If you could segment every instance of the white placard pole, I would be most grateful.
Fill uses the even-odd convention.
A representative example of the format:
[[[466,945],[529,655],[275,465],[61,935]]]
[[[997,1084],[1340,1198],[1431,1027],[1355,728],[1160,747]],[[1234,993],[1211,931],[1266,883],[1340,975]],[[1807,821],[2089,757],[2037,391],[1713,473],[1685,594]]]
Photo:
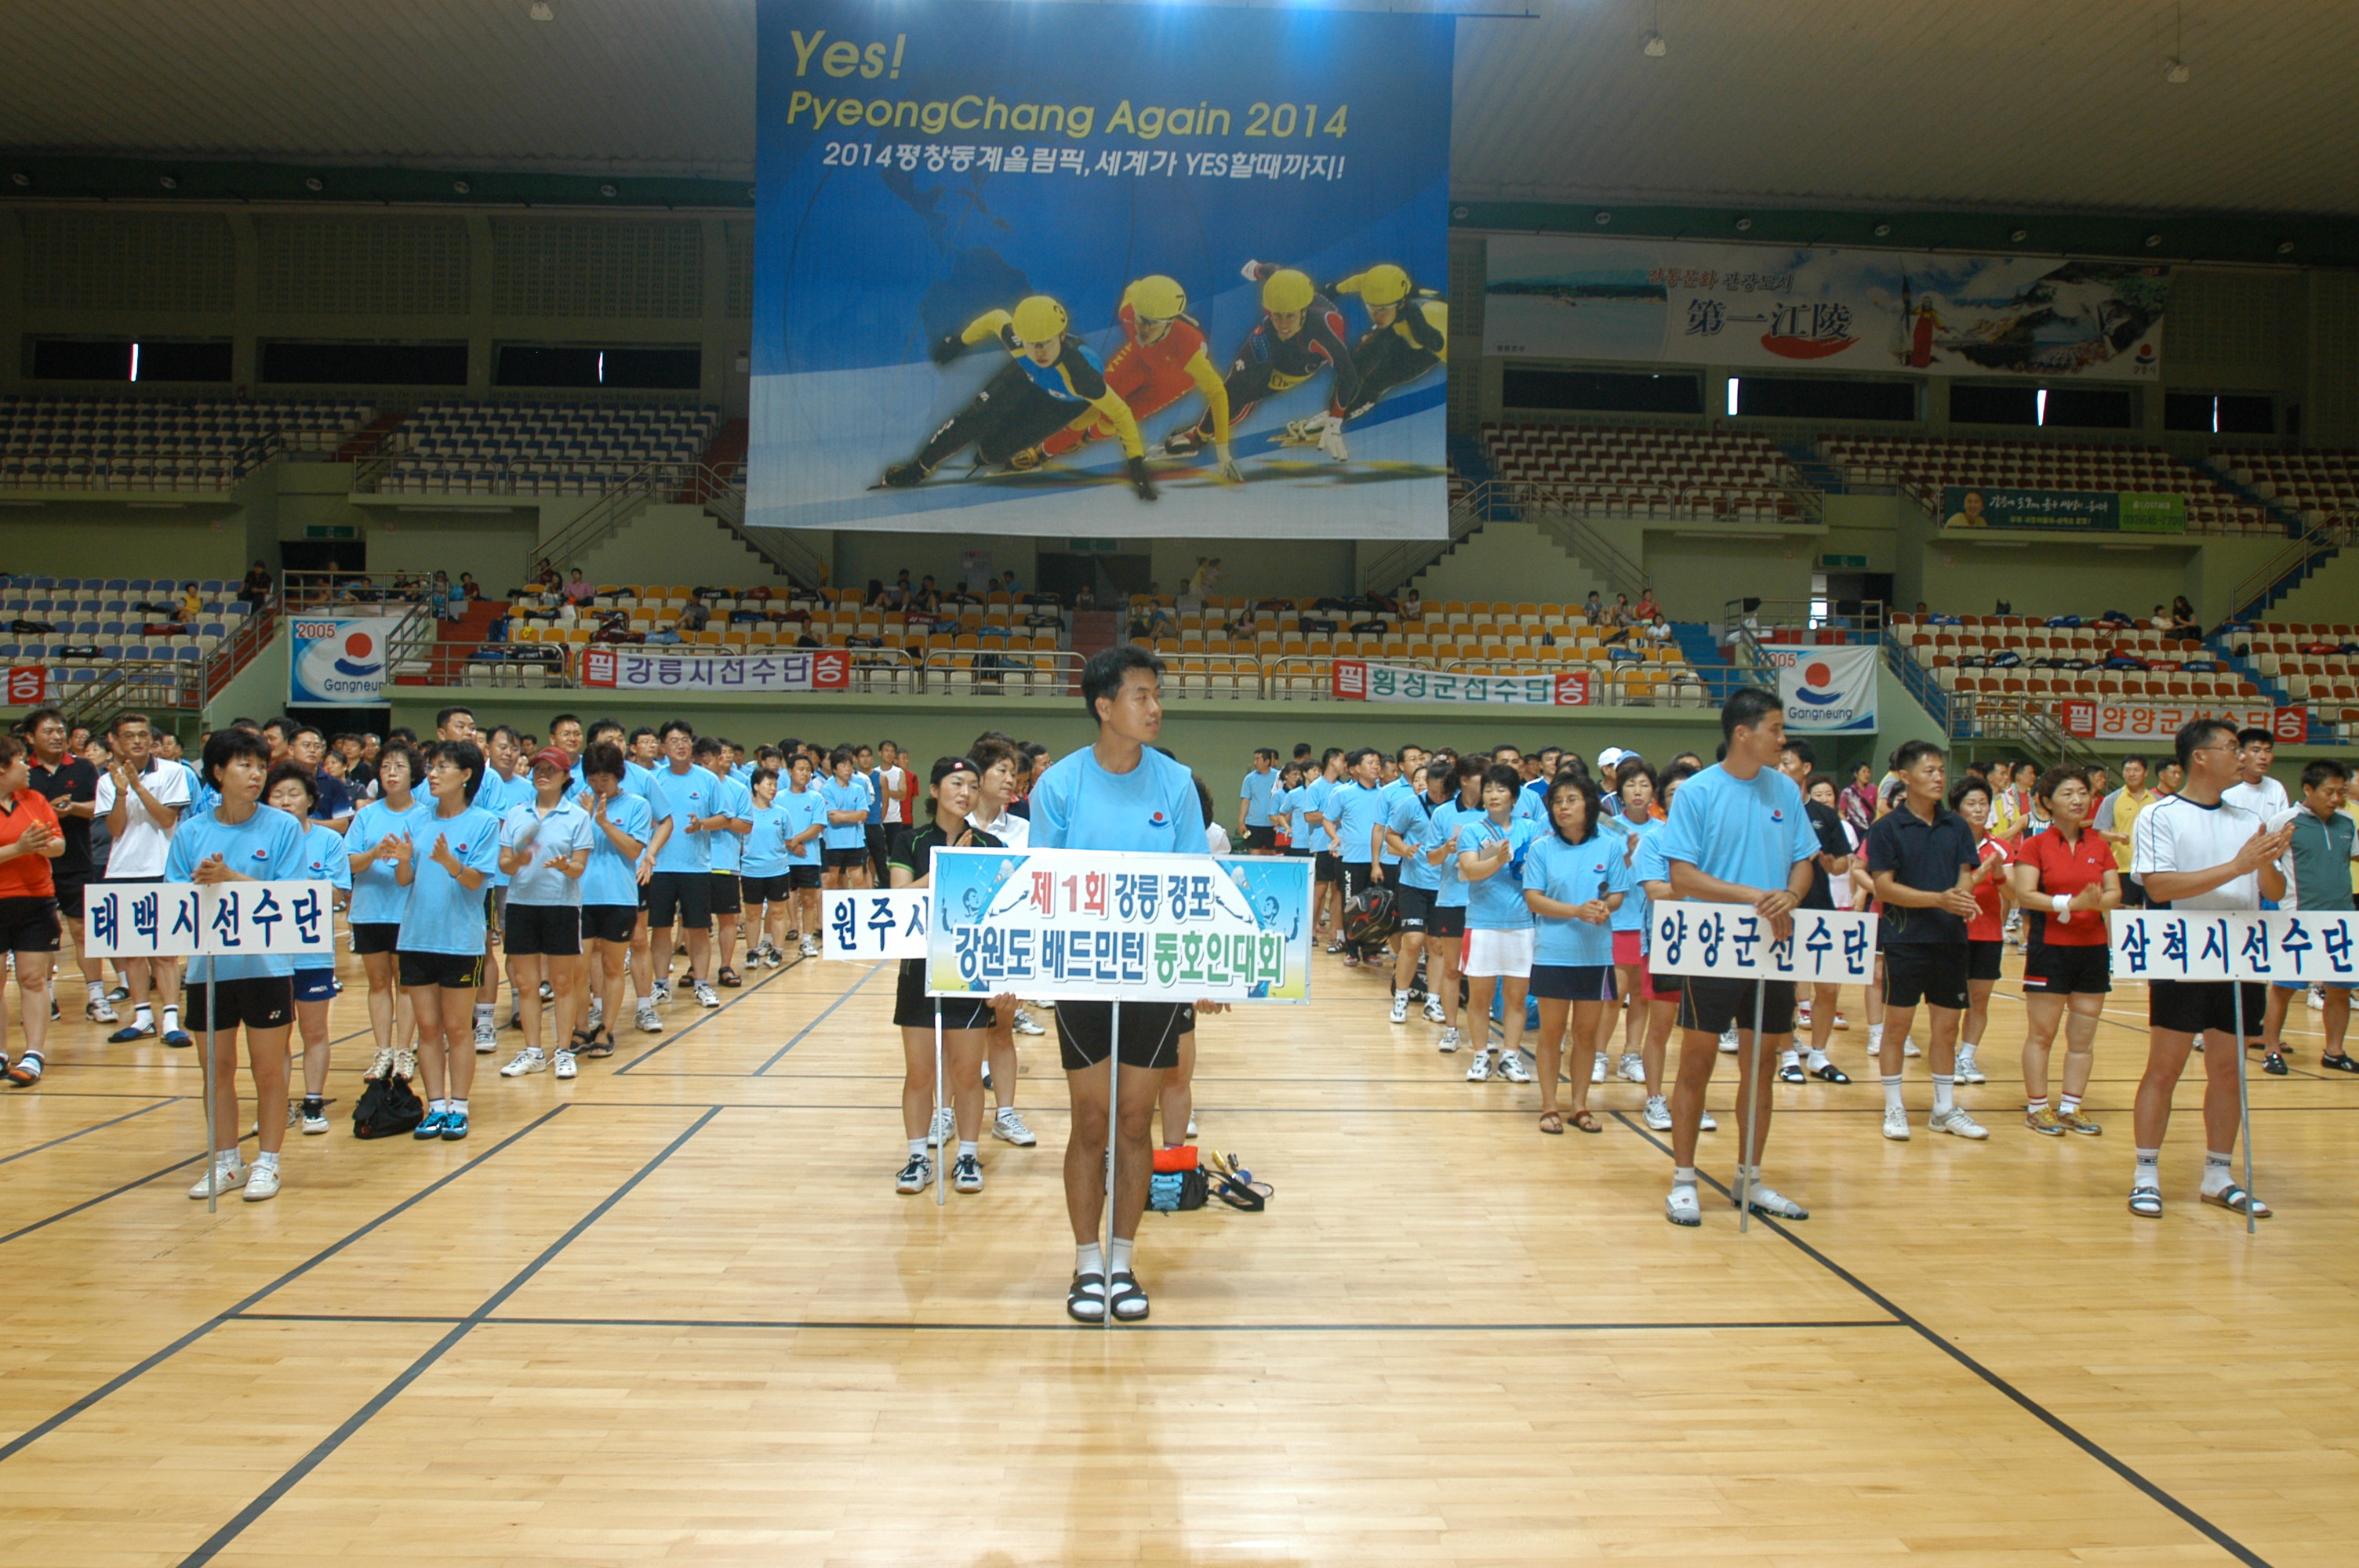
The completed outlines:
[[[930,1130],[935,1134],[938,1158],[944,1152],[940,1136],[943,1101],[944,1037],[941,999],[935,999],[933,1030],[934,1050],[933,1072],[934,1103]],[[936,1181],[938,1208],[946,1206],[949,1171],[938,1167]],[[953,1112],[953,1140],[956,1136]]]
[[[1120,1043],[1120,1000],[1110,1002],[1109,1108],[1106,1130],[1104,1244],[1102,1254],[1103,1271],[1103,1326],[1110,1330],[1114,1324],[1112,1246],[1114,1237],[1116,1184],[1118,1179]]]
[[[1762,1061],[1762,1031],[1765,1019],[1767,980],[1756,979],[1753,1030],[1747,1050],[1747,1066],[1740,1090],[1745,1101],[1740,1108],[1740,1155],[1736,1177],[1736,1200],[1740,1214],[1740,1234],[1748,1233],[1751,1206],[1750,1173],[1757,1159],[1754,1145],[1756,1117],[1754,1107],[1756,1095],[1760,1092],[1760,1075]]]
[[[2256,1233],[2253,1177],[2253,1158],[2246,1054],[2244,1039],[2243,981],[2231,980],[2236,1026],[2234,1051],[2236,1063],[2245,1179],[2243,1185],[2245,1195],[2248,1236]]]
[[[218,1184],[218,1156],[212,1146],[214,1132],[214,1102],[213,1059],[217,1011],[212,966],[210,962],[204,984],[208,1013],[203,1047],[204,1057],[201,1066],[201,1097],[205,1126],[203,1166],[207,1195],[207,1211],[209,1215],[217,1213]]]

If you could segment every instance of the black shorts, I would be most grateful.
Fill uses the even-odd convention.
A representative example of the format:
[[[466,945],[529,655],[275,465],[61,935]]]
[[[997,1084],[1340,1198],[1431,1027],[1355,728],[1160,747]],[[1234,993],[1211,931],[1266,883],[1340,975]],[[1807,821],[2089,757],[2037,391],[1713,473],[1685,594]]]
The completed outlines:
[[[192,1035],[201,1035],[209,1026],[217,1031],[231,1030],[242,1025],[249,1029],[276,1029],[289,1024],[293,1011],[293,982],[288,976],[219,980],[212,987],[212,1011],[208,1012],[206,988],[201,982],[185,987],[183,1028]]]
[[[867,856],[864,849],[840,849],[827,848],[822,850],[824,869],[839,871],[858,868],[866,863]]]
[[[500,945],[503,939],[508,886],[503,883],[488,885],[484,889],[487,947]]]
[[[1276,827],[1272,825],[1246,826],[1244,835],[1244,848],[1249,851],[1266,851],[1276,848]]]
[[[740,890],[743,904],[747,907],[785,901],[788,892],[788,877],[786,872],[774,876],[747,876],[740,878]]]
[[[482,985],[484,960],[482,955],[455,955],[403,951],[398,956],[399,983],[405,988],[437,988],[448,989],[474,989]]]
[[[1732,1029],[1753,1029],[1756,986],[1761,989],[1763,1035],[1789,1035],[1793,1031],[1797,989],[1793,981],[1765,981],[1691,976],[1684,978],[1678,1022],[1682,1029],[1718,1034]]]
[[[1342,862],[1332,851],[1316,851],[1314,857],[1314,879],[1316,884],[1330,884],[1340,883],[1343,879]]]
[[[2234,1039],[2236,1028],[2234,981],[2199,982],[2156,980],[2149,983],[2149,1023],[2155,1029]],[[2267,987],[2260,982],[2243,983],[2243,1024],[2247,1034],[2259,1033],[2265,1014]]]
[[[2003,941],[1971,939],[1968,945],[1969,952],[1967,979],[1971,981],[1995,981],[2002,979]]]
[[[1436,939],[1447,939],[1454,942],[1463,937],[1465,931],[1466,905],[1444,906],[1433,904],[1427,913],[1425,931],[1430,942]]]
[[[581,910],[581,933],[583,940],[603,942],[616,946],[627,946],[634,935],[638,911],[636,905],[585,905]]]
[[[1125,1065],[1150,1068],[1169,1068],[1178,1063],[1178,1038],[1183,1031],[1183,1018],[1192,1020],[1192,1011],[1183,1004],[1134,1002],[1123,1005],[1119,1061]],[[1060,1002],[1056,1010],[1062,1065],[1070,1073],[1105,1062],[1113,1050],[1110,1001],[1070,1000]]]
[[[81,922],[84,908],[84,891],[88,879],[80,876],[61,875],[52,863],[52,876],[54,897],[60,914],[67,920]]]
[[[509,956],[575,957],[581,952],[582,925],[578,906],[509,904],[505,946]]]
[[[1665,974],[1654,972],[1649,966],[1647,976],[1647,988],[1650,993],[1648,1000],[1678,999],[1681,994],[1689,978],[1679,974]]]
[[[2142,883],[2125,871],[2120,878],[2122,892],[2121,907],[2135,909],[2147,907],[2147,900]]]
[[[0,949],[12,952],[54,952],[60,950],[60,904],[55,898],[22,896],[0,898]]]
[[[364,956],[397,952],[400,925],[398,922],[374,922],[351,925],[354,953]]]
[[[678,925],[692,929],[702,929],[710,925],[713,876],[709,872],[653,871],[647,884],[647,908],[651,929],[664,929]]]
[[[1404,885],[1395,881],[1390,884],[1394,889],[1396,911],[1398,927],[1403,933],[1428,934],[1432,914],[1434,891]]]
[[[790,868],[788,875],[789,885],[794,890],[821,889],[823,885],[822,867],[816,865],[799,865]]]
[[[1884,999],[1886,1006],[1915,1007],[1920,1003],[1954,1011],[1963,1011],[1969,1004],[1967,986],[1971,963],[1970,944],[1946,943],[1906,943],[1886,947],[1882,954],[1884,971]]]
[[[734,871],[715,871],[710,873],[710,909],[714,915],[741,914],[742,910],[740,877]]]
[[[1282,852],[1286,858],[1311,859],[1313,852],[1307,848],[1298,847],[1289,844]]]
[[[886,857],[888,863],[894,860],[906,858],[914,832],[907,824],[887,823],[884,827],[886,838]]]
[[[2023,988],[2027,993],[2051,995],[2102,994],[2110,992],[2109,948],[2104,943],[2082,946],[2052,946],[2043,943],[2031,946],[2026,959]]]
[[[932,1029],[938,1001],[944,1030],[983,1030],[993,1025],[995,1014],[988,999],[980,996],[932,998],[926,994],[923,959],[903,959],[899,968],[893,1022],[898,1027]]]
[[[1577,966],[1534,964],[1529,979],[1529,995],[1541,1000],[1610,1001],[1617,999],[1614,966]]]

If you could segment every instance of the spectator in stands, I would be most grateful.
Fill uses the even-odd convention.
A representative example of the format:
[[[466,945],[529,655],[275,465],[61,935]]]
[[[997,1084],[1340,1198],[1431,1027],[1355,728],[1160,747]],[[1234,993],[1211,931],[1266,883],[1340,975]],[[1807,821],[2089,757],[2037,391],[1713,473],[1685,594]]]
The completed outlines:
[[[437,620],[456,621],[463,617],[465,607],[464,598],[451,584],[446,571],[437,570],[433,575],[428,587],[428,600]]]
[[[1227,634],[1234,638],[1252,638],[1257,634],[1258,626],[1255,608],[1249,604],[1240,614],[1226,624]]]
[[[2192,606],[2186,597],[2179,596],[2173,601],[2170,621],[2167,628],[2169,634],[2180,638],[2200,641],[2202,634]]]
[[[596,596],[596,587],[585,579],[581,568],[571,569],[571,577],[562,592],[566,602],[577,608],[586,607],[593,601]]]
[[[483,593],[478,582],[470,572],[462,571],[459,579],[458,591],[462,598],[462,609],[482,599]]]
[[[700,600],[691,600],[683,606],[678,620],[678,629],[682,634],[704,631],[709,626],[711,614],[709,608]]]
[[[182,583],[179,603],[178,617],[182,623],[192,625],[202,617],[202,600],[198,583],[192,580]]]
[[[2167,631],[2173,625],[2172,618],[2166,613],[2163,606],[2158,603],[2154,606],[2147,624],[2151,630]]]
[[[534,584],[544,593],[552,596],[562,591],[564,580],[549,559],[544,557],[538,564]]]
[[[1422,618],[1423,608],[1421,596],[1413,582],[1405,589],[1400,600],[1400,615],[1405,622],[1413,622]]]
[[[1016,575],[1012,568],[1004,573],[1004,591],[1013,598],[1021,594]]]
[[[927,574],[921,579],[919,589],[912,597],[911,608],[931,614],[939,611],[941,605],[942,597],[931,574]]]
[[[243,579],[239,599],[257,611],[269,602],[274,589],[274,579],[262,560],[256,559]]]
[[[1632,611],[1635,616],[1640,623],[1651,624],[1661,617],[1661,611],[1650,586],[1643,589],[1639,600]]]
[[[908,569],[901,568],[892,584],[882,589],[876,599],[877,607],[888,611],[906,611],[910,605],[913,596]]]
[[[1591,626],[1595,626],[1605,622],[1606,615],[1600,593],[1593,589],[1576,612],[1582,622]]]

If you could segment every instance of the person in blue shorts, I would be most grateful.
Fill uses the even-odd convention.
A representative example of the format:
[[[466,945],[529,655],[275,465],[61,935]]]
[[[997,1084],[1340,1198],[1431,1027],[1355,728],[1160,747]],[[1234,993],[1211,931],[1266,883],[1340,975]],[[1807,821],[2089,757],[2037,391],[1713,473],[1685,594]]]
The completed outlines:
[[[1778,937],[1790,934],[1792,912],[1810,890],[1820,846],[1798,786],[1778,769],[1785,741],[1783,710],[1775,692],[1747,686],[1732,694],[1721,711],[1726,757],[1696,773],[1679,789],[1666,828],[1658,838],[1675,899],[1748,907]],[[1759,1162],[1768,1132],[1774,1056],[1790,1042],[1795,1014],[1794,983],[1690,976],[1681,989],[1682,1052],[1672,1102],[1674,1173],[1665,1217],[1676,1226],[1701,1224],[1693,1157],[1706,1089],[1718,1057],[1718,1036],[1725,1030],[1753,1031],[1757,986],[1761,988],[1761,1041],[1739,1053],[1740,1100],[1752,1145],[1738,1152],[1738,1182],[1755,1213],[1783,1219],[1806,1220],[1809,1211],[1760,1182]]]
[[[1522,874],[1525,899],[1537,922],[1530,989],[1538,1000],[1540,1022],[1537,1063],[1541,1092],[1540,1131],[1561,1134],[1567,1119],[1584,1134],[1603,1130],[1586,1104],[1593,1077],[1587,1056],[1594,1055],[1606,1007],[1616,1000],[1612,919],[1629,899],[1634,883],[1622,837],[1602,830],[1602,798],[1587,774],[1566,771],[1551,780],[1544,802],[1551,829],[1536,837],[1526,852]],[[1571,1087],[1570,1117],[1560,1116],[1555,1106],[1560,1052],[1568,1052]]]
[[[1063,1179],[1077,1260],[1066,1303],[1069,1315],[1082,1323],[1145,1321],[1150,1303],[1133,1270],[1133,1249],[1151,1177],[1150,1130],[1165,1076],[1174,1065],[1190,1009],[1179,1003],[1129,1003],[1122,1009],[1120,1039],[1115,1040],[1110,1002],[1067,1000],[1056,1011],[1071,1111]],[[1098,730],[1094,744],[1069,753],[1041,773],[1031,792],[1031,848],[1208,855],[1203,808],[1190,770],[1153,749],[1161,729],[1161,661],[1133,644],[1120,644],[1093,655],[1082,672],[1082,696]],[[1109,1251],[1101,1249],[1097,1227],[1106,1206],[1105,1157],[1110,1137],[1114,1150],[1114,1212]],[[1112,1125],[1113,1074],[1119,1057],[1119,1125]],[[1225,1011],[1225,1005],[1198,1001],[1195,1013]]]
[[[417,1140],[463,1140],[469,1131],[469,1096],[475,1066],[468,1013],[484,966],[486,910],[482,892],[498,861],[499,821],[490,811],[472,805],[484,773],[484,753],[471,741],[434,741],[422,750],[432,813],[416,820],[408,851],[397,864],[397,876],[409,891],[397,941],[399,980],[409,996],[419,1035],[419,1071],[428,1096],[428,1113],[412,1133]]]
[[[326,1134],[325,1090],[331,1065],[330,1005],[337,992],[332,949],[299,957],[293,974],[295,1017],[303,1043],[304,1091],[299,1113],[301,1130],[307,1135]],[[346,902],[352,885],[350,848],[342,830],[312,818],[318,806],[316,773],[292,760],[273,766],[266,781],[265,804],[286,812],[306,824],[301,866],[295,878],[327,883],[330,903]]]
[[[291,956],[259,954],[189,959],[185,1014],[190,1033],[201,1041],[212,1030],[212,1158],[189,1195],[200,1201],[244,1186],[246,1202],[275,1198],[281,1187],[280,1155],[287,1130],[288,1036],[293,1015]],[[205,783],[220,795],[215,805],[180,817],[165,860],[163,881],[207,886],[231,882],[295,880],[303,867],[304,824],[299,818],[261,803],[269,767],[269,747],[257,734],[229,729],[207,739],[201,769]],[[238,1153],[245,1124],[236,1090],[237,1041],[243,1028],[255,1099],[258,1153],[250,1170]]]

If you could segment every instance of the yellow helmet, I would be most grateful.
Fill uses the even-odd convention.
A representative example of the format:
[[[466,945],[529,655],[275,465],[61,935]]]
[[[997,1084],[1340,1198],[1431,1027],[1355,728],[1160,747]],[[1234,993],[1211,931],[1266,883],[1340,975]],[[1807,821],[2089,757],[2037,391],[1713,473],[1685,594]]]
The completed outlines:
[[[1041,343],[1060,341],[1069,324],[1068,313],[1060,304],[1047,296],[1035,295],[1023,299],[1013,311],[1013,327],[1017,339],[1024,343]]]
[[[1407,297],[1413,288],[1409,276],[1402,267],[1390,264],[1379,264],[1364,270],[1359,276],[1359,292],[1364,304],[1374,308],[1396,305]]]
[[[1173,278],[1160,275],[1151,275],[1133,282],[1125,291],[1125,301],[1140,320],[1169,320],[1181,315],[1186,310],[1187,299],[1183,287]]]
[[[1315,290],[1310,278],[1301,271],[1294,269],[1280,269],[1271,274],[1262,284],[1260,298],[1264,310],[1274,313],[1296,313],[1307,309],[1314,297]]]

